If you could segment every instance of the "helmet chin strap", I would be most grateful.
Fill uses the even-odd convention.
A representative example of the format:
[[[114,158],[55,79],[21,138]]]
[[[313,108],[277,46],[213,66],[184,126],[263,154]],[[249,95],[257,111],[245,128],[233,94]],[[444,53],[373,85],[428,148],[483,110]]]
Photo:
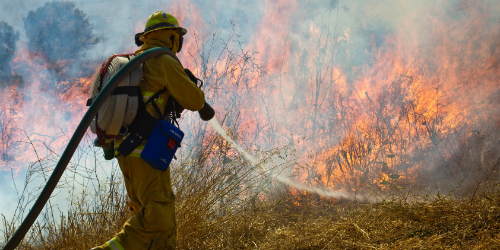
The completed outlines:
[[[176,53],[179,53],[181,51],[183,44],[183,35],[182,37],[181,33],[179,29],[179,43],[178,48]],[[173,49],[175,38],[176,37],[172,35],[171,37],[170,35],[170,39],[172,43],[172,49]]]
[[[177,52],[180,52],[182,48],[183,42],[183,38],[181,35],[179,38],[179,47]]]
[[[179,37],[179,46],[177,52],[178,54],[181,50],[183,45],[183,36],[181,30],[182,29],[178,29]]]

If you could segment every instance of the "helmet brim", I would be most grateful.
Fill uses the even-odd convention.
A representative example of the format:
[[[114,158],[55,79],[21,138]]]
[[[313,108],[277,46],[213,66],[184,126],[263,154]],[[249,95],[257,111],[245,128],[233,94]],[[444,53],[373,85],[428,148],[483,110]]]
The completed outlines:
[[[168,28],[162,27],[160,28],[154,29],[147,32],[137,33],[136,36],[140,41],[144,42],[145,40],[145,35],[146,35],[152,32],[157,30],[168,29],[180,29],[180,36],[185,36],[183,35],[187,34],[187,30],[185,28],[179,27],[170,27]]]

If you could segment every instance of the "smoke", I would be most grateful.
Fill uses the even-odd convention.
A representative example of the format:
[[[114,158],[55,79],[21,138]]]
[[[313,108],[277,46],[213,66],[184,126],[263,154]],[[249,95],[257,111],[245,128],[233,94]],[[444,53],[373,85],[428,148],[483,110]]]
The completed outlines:
[[[206,86],[223,88],[227,94],[213,100],[216,106],[236,106],[244,124],[253,124],[240,129],[250,133],[248,139],[263,147],[271,147],[306,137],[303,147],[305,154],[310,154],[317,164],[310,172],[324,176],[320,182],[314,175],[305,175],[302,180],[315,181],[318,185],[356,190],[367,185],[376,190],[389,190],[409,182],[438,187],[442,192],[451,191],[458,183],[465,189],[480,178],[480,172],[490,173],[484,169],[471,167],[483,160],[475,157],[484,155],[485,145],[495,145],[498,139],[499,61],[500,14],[497,1],[390,1],[302,1],[272,2],[256,13],[263,17],[254,25],[255,31],[242,31],[249,42],[245,48],[256,52],[254,56],[269,78],[264,79],[251,77],[241,81],[228,82],[215,86],[209,80]],[[484,162],[487,167],[498,153],[491,153]]]
[[[262,166],[261,161],[252,155],[242,148],[235,142],[231,139],[220,125],[216,118],[212,118],[209,123],[216,131],[222,137],[228,142],[253,166],[257,167],[257,171],[269,174],[272,178],[282,183],[295,188],[299,190],[305,191],[317,194],[324,197],[340,199],[360,200],[364,200],[365,198],[361,196],[357,196],[353,194],[343,191],[336,191],[332,190],[322,187],[312,187],[308,185],[295,181],[286,176],[279,172],[275,177],[274,174],[267,173],[270,169],[266,166]]]
[[[7,80],[12,76],[10,64],[16,49],[16,43],[19,38],[19,33],[14,31],[13,27],[5,22],[0,22],[0,81]]]
[[[334,9],[338,7],[339,1],[337,0],[330,0],[330,4],[329,8],[332,9]]]
[[[38,63],[42,65],[47,64],[49,69],[46,73],[51,76],[48,79],[48,85],[54,85],[53,82],[64,81],[76,77],[82,77],[91,74],[94,67],[95,62],[89,60],[85,52],[100,40],[95,35],[86,14],[81,10],[77,8],[74,2],[55,1],[46,3],[41,7],[35,10],[29,11],[27,16],[23,19],[25,33],[27,40],[27,45],[28,53],[34,53],[33,58],[38,57]]]
[[[75,7],[75,3],[54,1],[48,3],[34,11],[30,11],[24,21],[24,26],[28,40],[28,47],[31,51],[45,55],[50,62],[56,62],[60,60],[73,60],[83,55],[81,53],[92,46],[96,41],[94,37],[87,17],[85,13],[79,9]]]
[[[247,133],[244,140],[266,149],[301,139],[300,152],[311,155],[318,167],[309,171],[323,176],[323,181],[311,182],[328,188],[339,187],[346,191],[368,185],[375,189],[397,187],[407,171],[409,178],[448,180],[450,175],[443,159],[451,170],[460,169],[473,158],[475,163],[494,156],[478,158],[454,157],[478,145],[495,145],[499,123],[492,123],[498,116],[499,99],[498,76],[500,60],[499,4],[497,0],[477,1],[447,0],[397,1],[393,0],[373,1],[320,0],[300,1],[148,1],[122,1],[117,9],[115,3],[95,0],[64,2],[26,1],[4,3],[0,17],[14,27],[3,29],[14,34],[11,47],[21,62],[11,63],[13,70],[2,69],[2,73],[14,71],[35,87],[2,93],[3,100],[15,100],[17,128],[24,128],[29,135],[44,134],[37,141],[52,140],[45,134],[58,134],[60,126],[68,136],[81,115],[86,97],[84,84],[79,85],[70,92],[65,91],[76,84],[70,77],[87,76],[101,62],[111,54],[129,53],[135,51],[134,34],[143,30],[146,18],[155,11],[164,10],[173,13],[188,30],[183,51],[179,56],[182,62],[204,79],[208,100],[221,115],[229,107],[236,110],[225,125]],[[188,133],[204,126],[187,116],[183,123]],[[398,151],[387,137],[399,131]],[[406,119],[404,134],[397,127],[408,113],[417,119]],[[415,175],[419,166],[425,166],[436,171]],[[456,137],[446,137],[446,130],[458,130]],[[234,60],[240,51],[249,52],[242,60]],[[310,190],[296,180],[292,180],[299,189]],[[238,65],[229,71],[220,72],[227,65]],[[9,67],[10,54],[0,67]],[[218,53],[227,46],[232,50],[227,54]],[[227,41],[234,27],[237,34]],[[486,153],[487,147],[481,146],[477,149]],[[301,180],[317,178],[305,175]],[[68,93],[62,98],[54,98],[62,93]],[[386,176],[402,176],[392,180]],[[463,136],[475,136],[464,141]],[[453,119],[467,122],[457,124]],[[384,187],[381,182],[392,183]]]

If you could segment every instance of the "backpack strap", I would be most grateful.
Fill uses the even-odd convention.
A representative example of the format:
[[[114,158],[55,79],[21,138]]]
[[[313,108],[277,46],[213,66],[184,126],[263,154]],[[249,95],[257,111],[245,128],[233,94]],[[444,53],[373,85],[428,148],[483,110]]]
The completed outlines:
[[[129,134],[116,150],[123,156],[127,156],[144,141],[148,139],[155,126],[157,123],[158,119],[157,119],[147,112],[146,107],[149,103],[153,106],[155,110],[160,117],[160,119],[165,119],[165,114],[162,113],[157,105],[154,100],[158,98],[161,94],[167,91],[166,87],[155,93],[144,103],[142,94],[139,89],[139,105],[136,116],[132,122],[128,127]]]
[[[165,86],[164,88],[159,91],[158,91],[155,93],[145,102],[144,103],[145,106],[151,103],[151,104],[157,113],[160,117],[160,119],[165,119],[165,118],[167,114],[165,111],[165,114],[161,113],[160,109],[159,108],[155,102],[154,100],[156,99],[162,94],[167,91],[167,89]]]
[[[138,96],[138,89],[140,90],[139,86],[123,86],[119,87],[116,87],[112,93],[111,94],[111,95],[115,95],[126,94],[129,96]]]
[[[171,96],[168,97],[167,103],[165,107],[165,114],[166,120],[168,118],[171,123],[177,125],[178,128],[179,126],[179,122],[178,124],[177,119],[181,117],[181,114],[183,110],[182,106]]]

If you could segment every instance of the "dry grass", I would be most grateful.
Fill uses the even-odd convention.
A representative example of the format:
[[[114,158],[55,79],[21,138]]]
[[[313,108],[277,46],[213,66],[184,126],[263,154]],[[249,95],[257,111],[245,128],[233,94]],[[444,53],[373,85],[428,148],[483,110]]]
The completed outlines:
[[[325,199],[312,195],[298,203],[295,195],[287,187],[267,195],[258,191],[262,178],[251,174],[251,168],[234,157],[229,165],[227,158],[218,158],[227,165],[216,169],[201,168],[193,172],[192,166],[204,163],[184,161],[173,172],[173,180],[183,176],[183,182],[174,182],[177,190],[177,214],[179,238],[178,249],[496,249],[500,248],[500,193],[495,191],[474,193],[473,197],[457,199],[439,196],[398,195],[376,203],[365,203]],[[62,216],[59,224],[34,225],[31,232],[32,238],[24,242],[19,249],[89,249],[106,241],[119,231],[124,221],[132,215],[128,209],[127,202],[119,189],[122,184],[116,181],[114,186],[102,187],[109,191],[100,204],[80,202],[73,205],[73,211],[66,216]],[[218,160],[205,155],[205,159]]]
[[[203,146],[182,157],[171,166],[176,202],[178,233],[178,249],[496,249],[500,248],[500,193],[497,185],[493,185],[496,165],[490,173],[491,179],[474,190],[467,196],[457,199],[441,196],[425,196],[402,193],[383,199],[377,194],[378,202],[373,203],[326,199],[315,195],[299,193],[274,181],[265,173],[248,164],[221,138],[213,135],[204,140]],[[112,167],[110,176],[104,179],[97,174],[100,163],[99,151],[92,147],[81,147],[62,180],[60,190],[71,190],[69,212],[63,212],[53,203],[49,203],[18,249],[87,249],[103,243],[113,237],[132,214],[128,206],[128,201],[116,164]],[[10,237],[31,203],[23,200],[33,200],[39,190],[35,188],[30,191],[29,184],[36,178],[46,178],[58,156],[54,154],[31,165],[26,178],[26,184],[16,214],[11,219],[3,218],[2,233],[5,240]],[[286,166],[282,155],[294,155],[290,148],[282,148],[260,153],[259,158],[271,163],[275,160]],[[277,166],[273,171],[282,169],[281,164],[267,164]],[[90,163],[93,168],[85,167],[82,163]],[[79,181],[82,188],[74,188]]]
[[[500,245],[499,235],[500,231],[500,196],[497,192],[494,196],[471,200],[457,200],[445,198],[411,197],[412,201],[408,201],[409,197],[402,197],[374,204],[355,204],[351,203],[334,205],[316,204],[298,208],[292,205],[264,206],[260,209],[248,214],[237,216],[240,223],[231,223],[227,230],[236,234],[232,238],[232,245],[225,245],[226,248],[257,249],[498,249]],[[223,246],[219,240],[219,247],[215,241],[210,248],[215,249]]]

